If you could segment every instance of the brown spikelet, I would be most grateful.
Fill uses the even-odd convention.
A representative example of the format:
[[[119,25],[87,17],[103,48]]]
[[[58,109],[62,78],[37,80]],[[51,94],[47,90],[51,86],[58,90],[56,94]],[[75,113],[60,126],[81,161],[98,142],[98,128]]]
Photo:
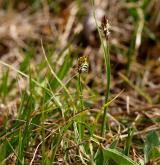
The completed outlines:
[[[107,41],[110,33],[110,25],[108,20],[106,16],[105,15],[102,19],[101,23],[101,27],[100,27],[106,39]]]

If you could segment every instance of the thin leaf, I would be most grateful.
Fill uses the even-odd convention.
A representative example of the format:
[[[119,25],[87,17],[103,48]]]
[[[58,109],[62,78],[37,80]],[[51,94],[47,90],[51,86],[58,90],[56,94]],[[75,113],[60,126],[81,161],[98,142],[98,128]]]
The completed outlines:
[[[144,145],[144,160],[146,164],[150,159],[153,159],[157,157],[158,155],[160,158],[160,151],[156,149],[158,148],[156,147],[160,147],[160,140],[157,134],[155,133],[157,132],[152,131],[154,132],[150,132],[147,137]]]
[[[119,165],[135,165],[135,162],[127,156],[120,152],[115,149],[107,148],[106,150],[103,146],[103,150],[104,162],[105,162],[109,159],[111,159],[117,163]]]

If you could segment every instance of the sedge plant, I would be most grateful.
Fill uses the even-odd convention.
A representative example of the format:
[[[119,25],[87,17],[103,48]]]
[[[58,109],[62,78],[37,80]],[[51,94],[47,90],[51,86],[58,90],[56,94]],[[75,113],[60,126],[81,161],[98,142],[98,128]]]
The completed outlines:
[[[103,50],[105,64],[106,76],[106,89],[105,100],[105,104],[107,104],[109,98],[110,90],[110,62],[109,45],[109,39],[110,29],[110,25],[108,20],[105,15],[102,20],[100,28],[98,25],[98,22],[97,22],[95,10],[94,9],[93,14],[95,21],[96,25],[99,35]],[[102,120],[101,132],[101,136],[104,137],[105,135],[106,129],[109,129],[109,125],[107,119],[107,112],[108,106],[105,106],[104,108]],[[105,38],[105,42],[103,39],[102,34]],[[90,1],[92,2],[92,5],[94,5],[94,1]]]

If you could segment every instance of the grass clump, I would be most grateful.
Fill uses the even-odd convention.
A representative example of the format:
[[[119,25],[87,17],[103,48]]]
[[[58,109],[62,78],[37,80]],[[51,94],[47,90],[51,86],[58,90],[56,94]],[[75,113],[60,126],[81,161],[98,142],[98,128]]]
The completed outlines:
[[[80,1],[75,2],[71,0],[66,2],[62,1],[27,2],[25,3],[13,1],[13,4],[8,2],[8,9],[6,1],[1,10],[7,15],[0,15],[2,18],[7,20],[5,24],[2,24],[3,36],[0,42],[0,85],[0,164],[80,164],[107,165],[144,164],[159,163],[160,152],[159,151],[159,107],[159,84],[158,73],[159,67],[158,60],[155,60],[154,52],[158,52],[159,39],[155,40],[156,46],[151,44],[149,53],[144,50],[145,43],[150,44],[150,39],[151,33],[147,37],[145,34],[148,30],[157,37],[156,25],[153,31],[148,25],[152,16],[149,11],[150,8],[154,8],[154,4],[147,1],[124,1],[124,3],[118,1],[114,4],[109,1],[101,6],[97,1],[90,3],[84,3]],[[108,26],[110,22],[114,25],[112,27]],[[98,13],[103,13],[100,19]],[[9,34],[5,29],[11,29]],[[111,12],[114,18],[106,11]],[[120,14],[116,13],[115,7]],[[156,16],[155,12],[152,23]],[[142,56],[146,53],[148,57]],[[22,16],[18,15],[18,10]],[[109,36],[110,31],[113,33]],[[107,15],[108,19],[104,16]]]

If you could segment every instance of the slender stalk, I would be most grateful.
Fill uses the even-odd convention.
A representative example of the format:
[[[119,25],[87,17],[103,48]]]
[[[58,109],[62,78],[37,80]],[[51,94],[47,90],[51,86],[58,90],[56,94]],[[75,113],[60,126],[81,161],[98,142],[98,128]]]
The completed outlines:
[[[81,79],[81,75],[79,72],[78,79],[78,91],[79,95],[80,107],[80,111],[83,111],[84,107],[83,99],[83,95],[82,90],[83,92],[82,88]],[[80,139],[84,138],[83,137],[84,132],[83,125],[80,123],[79,124],[79,131]],[[82,122],[83,120],[83,114],[80,118],[80,122]]]
[[[100,29],[99,30],[99,26],[97,22],[95,10],[93,10],[93,15],[95,20],[96,26],[98,31],[102,46],[104,54],[105,65],[106,75],[106,83],[107,81],[106,87],[105,104],[107,104],[109,96],[110,90],[110,62],[109,45],[109,27],[108,20],[104,20],[106,21],[102,24],[105,26],[104,30],[102,26],[102,30],[105,36],[105,41],[103,40]],[[106,105],[104,108],[104,110],[102,123],[101,130],[101,136],[103,137],[105,136],[105,132],[107,128],[109,128],[108,120],[107,116],[107,112],[108,108]],[[94,0],[91,0],[91,2],[94,9]],[[106,40],[106,44],[105,46],[105,42]]]
[[[109,48],[109,42],[110,41],[106,40],[106,47],[103,47],[104,51],[105,62],[106,68],[106,75],[107,81],[106,88],[105,103],[105,105],[108,101],[109,96],[110,92],[110,63]],[[107,115],[108,106],[105,106],[104,109],[102,124],[101,131],[101,136],[104,137],[105,135],[106,128],[107,129],[109,129],[109,127]]]
[[[82,112],[83,110],[83,106],[84,108],[83,102],[83,98],[82,89],[81,78],[81,74],[79,72],[78,81],[78,89],[80,102],[80,108]]]

